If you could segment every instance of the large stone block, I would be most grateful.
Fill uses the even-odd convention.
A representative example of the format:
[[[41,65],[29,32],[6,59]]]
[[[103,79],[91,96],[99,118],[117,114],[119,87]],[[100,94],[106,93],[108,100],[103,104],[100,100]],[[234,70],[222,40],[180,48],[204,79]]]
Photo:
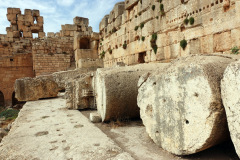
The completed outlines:
[[[57,97],[57,95],[60,89],[52,76],[40,76],[42,77],[33,78],[29,78],[17,79],[15,83],[15,94],[16,98],[20,101],[32,101],[37,100],[41,98],[46,98]]]
[[[214,52],[221,52],[225,51],[230,50],[232,46],[230,45],[232,44],[231,39],[231,33],[230,31],[226,31],[226,32],[219,33],[214,35],[213,40],[214,48]]]
[[[75,17],[73,20],[74,24],[84,26],[88,26],[89,24],[89,19],[87,18],[79,17]]]
[[[170,65],[167,68],[161,69],[150,75],[145,75],[141,77],[138,84],[139,88],[138,92],[138,105],[140,108],[140,114],[147,132],[157,145],[170,152],[177,155],[187,155],[199,152],[220,143],[229,137],[225,111],[222,103],[220,89],[220,81],[223,75],[225,69],[229,63],[233,62],[233,59],[214,56],[190,56],[175,61]]]
[[[231,138],[234,144],[236,152],[240,158],[240,140],[239,136],[240,132],[240,118],[239,120],[240,112],[240,94],[239,96],[240,90],[240,61],[236,61],[238,62],[231,63],[227,68],[224,73],[223,80],[222,78],[221,85],[221,90],[223,103],[225,108],[227,117],[228,125],[230,132]]]
[[[94,73],[92,72],[90,72],[86,74],[78,75],[75,79],[67,81],[66,84],[66,104],[69,110],[70,109],[86,109],[90,108],[92,109],[96,109],[95,98],[93,88],[93,79]]]
[[[161,68],[167,65],[163,63],[155,63],[153,64],[144,64],[132,66],[116,68],[102,69],[98,69],[96,75],[96,93],[97,107],[98,111],[102,118],[102,121],[119,120],[126,119],[139,118],[139,109],[137,105],[137,95],[138,91],[137,85],[139,78],[142,74],[156,70],[157,68]]]

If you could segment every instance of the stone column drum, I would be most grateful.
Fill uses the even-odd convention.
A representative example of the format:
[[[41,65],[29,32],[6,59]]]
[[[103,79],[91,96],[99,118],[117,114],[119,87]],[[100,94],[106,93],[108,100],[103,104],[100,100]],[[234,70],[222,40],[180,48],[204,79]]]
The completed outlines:
[[[177,155],[187,155],[202,151],[223,141],[229,137],[225,112],[221,99],[220,86],[220,81],[223,75],[223,73],[228,64],[233,61],[231,58],[226,58],[218,56],[191,56],[174,61],[167,69],[161,70],[161,69],[150,75],[141,77],[139,84],[138,105],[140,108],[140,114],[147,132],[157,145],[170,152]]]

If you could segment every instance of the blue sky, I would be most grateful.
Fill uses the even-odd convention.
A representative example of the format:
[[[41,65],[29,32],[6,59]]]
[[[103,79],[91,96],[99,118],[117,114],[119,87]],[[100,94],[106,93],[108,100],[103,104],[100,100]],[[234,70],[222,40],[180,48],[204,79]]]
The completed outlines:
[[[36,9],[40,10],[40,14],[44,17],[44,30],[47,34],[47,32],[58,32],[61,28],[61,24],[73,24],[73,17],[77,16],[89,18],[90,24],[93,28],[94,32],[99,32],[99,24],[104,15],[109,14],[112,9],[117,2],[124,1],[122,0],[0,0],[0,34],[6,34],[6,27],[10,26],[6,16],[8,7],[20,8],[23,15],[25,9]]]

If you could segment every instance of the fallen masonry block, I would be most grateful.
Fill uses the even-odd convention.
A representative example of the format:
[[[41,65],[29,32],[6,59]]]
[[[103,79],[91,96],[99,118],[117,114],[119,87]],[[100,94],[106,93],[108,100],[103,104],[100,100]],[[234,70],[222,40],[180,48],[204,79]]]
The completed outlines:
[[[239,96],[240,90],[240,61],[236,61],[238,62],[231,63],[227,68],[224,73],[223,78],[221,82],[221,90],[223,103],[225,108],[227,117],[228,125],[230,132],[231,138],[234,144],[236,152],[240,158],[240,137],[239,139],[240,131],[240,118],[239,120],[240,112],[240,94]]]
[[[93,80],[94,72],[88,72],[90,73],[82,74],[80,75],[75,78],[70,80],[67,82],[66,83],[66,104],[68,109],[96,109],[94,94],[93,87]]]
[[[94,123],[100,123],[102,121],[101,116],[96,112],[92,112],[94,113],[90,113],[90,121]]]
[[[150,72],[163,67],[167,65],[166,63],[154,63],[150,64],[144,64],[132,66],[104,69],[98,69],[96,74],[96,78],[95,82],[96,86],[95,91],[96,89],[96,94],[97,108],[100,115],[101,115],[102,121],[121,120],[139,118],[139,109],[137,105],[137,94],[138,90],[137,85],[139,79],[141,75],[147,72]]]
[[[41,77],[31,78],[27,78],[17,79],[15,82],[15,95],[19,102],[20,101],[34,101],[42,98],[46,98],[57,97],[58,93],[60,90],[57,83],[54,80],[53,76],[39,76]]]
[[[139,79],[138,99],[137,97],[141,117],[148,133],[155,143],[164,149],[176,155],[187,155],[199,152],[220,143],[230,137],[229,136],[225,111],[221,100],[220,85],[220,81],[223,75],[223,73],[228,64],[234,61],[233,59],[216,56],[206,56],[192,56],[173,61],[169,67],[162,70],[160,69],[150,75],[145,75]]]

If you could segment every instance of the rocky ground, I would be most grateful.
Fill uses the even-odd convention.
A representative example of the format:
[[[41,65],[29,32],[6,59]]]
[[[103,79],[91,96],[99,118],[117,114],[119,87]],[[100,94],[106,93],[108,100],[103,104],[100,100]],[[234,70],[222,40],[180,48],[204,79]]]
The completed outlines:
[[[0,143],[0,159],[8,160],[28,160],[32,159],[37,160],[55,159],[62,160],[77,160],[81,159],[92,160],[130,160],[134,159],[139,160],[170,160],[187,159],[191,160],[195,159],[218,160],[233,160],[238,159],[232,144],[229,142],[222,144],[200,153],[191,156],[179,157],[173,155],[156,146],[146,133],[145,128],[140,120],[136,121],[116,122],[92,124],[88,118],[91,111],[84,111],[80,112],[76,110],[67,110],[65,106],[65,100],[61,98],[56,98],[54,99],[47,99],[38,101],[28,102],[24,106],[15,122],[13,123],[12,128],[7,136],[3,138],[2,143]]]

